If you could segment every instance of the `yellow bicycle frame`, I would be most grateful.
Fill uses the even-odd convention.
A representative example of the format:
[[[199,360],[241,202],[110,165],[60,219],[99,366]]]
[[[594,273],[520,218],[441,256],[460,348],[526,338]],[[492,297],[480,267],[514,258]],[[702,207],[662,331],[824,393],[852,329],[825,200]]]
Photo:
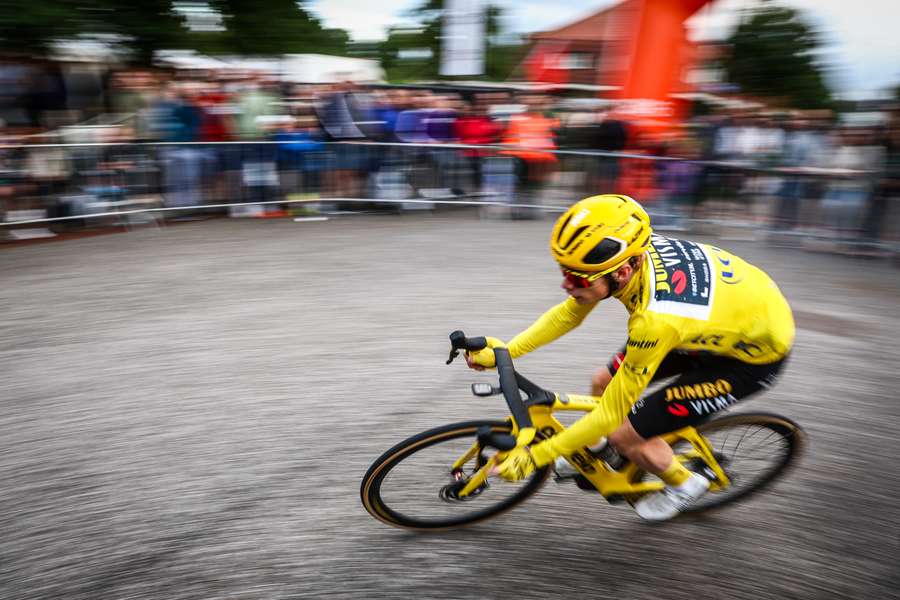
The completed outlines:
[[[565,457],[567,461],[585,477],[606,498],[613,496],[637,496],[662,489],[665,485],[660,481],[636,482],[640,468],[630,461],[621,471],[611,470],[604,462],[585,449]],[[554,436],[565,430],[565,426],[551,414],[556,411],[569,411],[590,412],[596,408],[596,399],[590,396],[570,394],[562,402],[558,394],[552,406],[540,405],[530,406],[528,410],[534,427],[520,430],[510,417],[513,429],[511,434],[517,438],[517,446],[527,445],[536,439],[540,440]],[[716,480],[711,482],[710,491],[725,489],[730,485],[730,481],[716,460],[706,439],[693,427],[687,427],[661,436],[670,446],[684,440],[692,446],[684,452],[676,453],[676,459],[683,463],[698,458],[702,459],[716,475]],[[461,498],[467,496],[485,483],[491,470],[499,462],[496,453],[483,467],[473,474],[464,487],[458,494]],[[475,442],[466,453],[453,463],[452,470],[460,469],[481,452],[482,448]]]

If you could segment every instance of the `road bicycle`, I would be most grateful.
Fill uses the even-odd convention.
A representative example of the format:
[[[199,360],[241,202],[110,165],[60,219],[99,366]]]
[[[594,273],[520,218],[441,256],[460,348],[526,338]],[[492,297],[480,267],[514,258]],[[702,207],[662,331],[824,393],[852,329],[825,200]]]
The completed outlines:
[[[400,442],[375,460],[361,482],[361,499],[366,510],[377,519],[389,525],[416,530],[442,530],[469,525],[496,516],[526,500],[538,490],[556,470],[554,464],[539,468],[523,481],[511,482],[488,476],[503,454],[518,446],[531,444],[560,433],[566,428],[552,414],[558,411],[591,412],[596,406],[596,397],[554,393],[543,389],[516,372],[507,348],[494,348],[500,386],[484,383],[471,384],[475,396],[504,395],[511,414],[506,420],[473,420],[431,429]],[[777,479],[797,460],[804,445],[805,433],[796,423],[782,416],[766,413],[743,413],[714,418],[695,427],[687,427],[662,436],[673,448],[677,461],[710,479],[710,491],[683,513],[695,514],[719,508],[760,491]],[[664,483],[627,460],[605,460],[587,447],[564,458],[578,473],[570,476],[581,489],[597,492],[610,503],[635,503],[641,496],[663,489]],[[462,351],[477,351],[487,346],[485,337],[468,338],[458,330],[450,336],[452,348],[448,364]],[[557,473],[557,481],[566,479]]]

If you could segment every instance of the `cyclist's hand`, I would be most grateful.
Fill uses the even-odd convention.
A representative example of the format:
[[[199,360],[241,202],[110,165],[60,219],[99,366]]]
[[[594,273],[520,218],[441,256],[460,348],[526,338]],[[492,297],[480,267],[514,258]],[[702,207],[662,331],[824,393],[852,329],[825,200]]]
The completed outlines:
[[[493,473],[509,481],[517,481],[523,479],[532,473],[537,467],[528,446],[520,446],[506,453],[502,461],[493,469]]]
[[[468,366],[475,370],[482,371],[488,368],[492,368],[496,366],[495,358],[493,348],[500,347],[505,347],[506,343],[496,338],[490,337],[486,337],[487,343],[487,347],[481,350],[473,352],[465,352],[465,358]]]
[[[550,445],[545,441],[529,446],[519,446],[505,454],[497,455],[501,462],[492,469],[491,474],[496,475],[511,481],[515,481],[525,478],[537,469],[553,462],[557,455]]]

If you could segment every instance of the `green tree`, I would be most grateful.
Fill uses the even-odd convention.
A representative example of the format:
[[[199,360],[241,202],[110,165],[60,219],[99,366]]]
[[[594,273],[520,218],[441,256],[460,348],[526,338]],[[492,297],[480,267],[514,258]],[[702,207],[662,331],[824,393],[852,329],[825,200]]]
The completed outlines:
[[[301,3],[294,0],[214,0],[213,4],[223,15],[228,32],[228,46],[231,51],[243,55],[272,55],[292,53],[346,54],[349,36],[343,29],[325,29],[317,18],[304,9]]]
[[[53,43],[60,40],[103,35],[129,50],[132,62],[148,65],[152,63],[154,52],[163,49],[193,48],[205,52],[250,55],[272,55],[308,52],[331,54],[345,54],[349,39],[348,33],[339,29],[327,29],[296,0],[206,0],[210,10],[220,13],[227,30],[212,32],[192,32],[188,30],[184,16],[175,9],[176,0],[0,0],[0,52],[23,56],[40,56],[48,54]],[[191,0],[184,0],[181,4],[191,4]]]
[[[96,8],[94,12],[95,18],[84,28],[90,33],[111,33],[121,36],[121,43],[131,50],[133,62],[144,65],[152,65],[155,50],[185,47],[188,34],[182,17],[176,14],[170,0],[141,0],[137,2],[130,0],[97,0],[92,3]]]
[[[731,46],[731,54],[723,61],[729,81],[740,86],[741,90],[746,93],[778,100],[799,108],[828,108],[832,103],[831,94],[825,82],[822,68],[815,60],[815,52],[821,45],[820,35],[807,23],[797,11],[765,0],[749,11],[728,41]]]
[[[52,42],[57,40],[76,36],[83,28],[83,15],[78,6],[64,0],[0,0],[0,51],[8,55],[33,56],[43,56],[49,52]]]
[[[107,40],[116,39],[119,44],[130,49],[134,62],[150,64],[155,49],[177,47],[185,38],[186,31],[183,25],[183,19],[175,14],[170,0],[142,0],[138,3],[131,0],[0,0],[0,49],[9,54],[44,56],[51,53],[54,42],[79,38],[89,38],[104,34]]]

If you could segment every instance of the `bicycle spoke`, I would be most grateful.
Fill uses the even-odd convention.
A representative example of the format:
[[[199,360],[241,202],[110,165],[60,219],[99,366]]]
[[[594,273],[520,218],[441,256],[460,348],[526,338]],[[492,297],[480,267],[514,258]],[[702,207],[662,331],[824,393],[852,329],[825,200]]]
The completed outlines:
[[[790,460],[794,452],[793,431],[776,421],[774,425],[761,416],[759,423],[748,420],[744,422],[727,423],[727,416],[724,424],[717,426],[716,422],[712,422],[711,427],[701,433],[716,455],[721,457],[720,463],[731,483],[727,488],[706,495],[690,510],[698,511],[727,502],[751,492],[767,482],[779,473]]]

